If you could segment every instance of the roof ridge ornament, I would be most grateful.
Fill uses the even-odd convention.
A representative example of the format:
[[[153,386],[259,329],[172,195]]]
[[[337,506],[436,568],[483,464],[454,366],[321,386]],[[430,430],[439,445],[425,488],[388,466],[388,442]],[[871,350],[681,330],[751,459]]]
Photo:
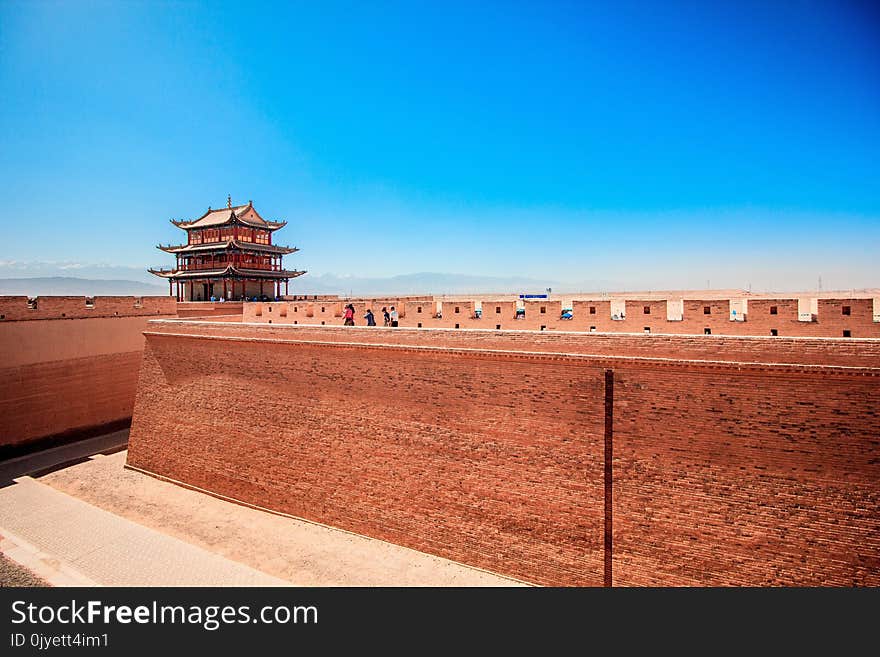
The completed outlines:
[[[230,210],[232,207],[231,194],[228,194],[227,201],[227,206]]]

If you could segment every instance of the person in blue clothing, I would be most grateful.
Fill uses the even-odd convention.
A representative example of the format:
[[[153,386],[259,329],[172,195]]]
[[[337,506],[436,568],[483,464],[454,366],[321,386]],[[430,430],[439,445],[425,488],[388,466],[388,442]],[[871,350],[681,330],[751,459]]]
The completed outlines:
[[[367,309],[365,316],[364,316],[367,321],[367,326],[376,326],[376,324],[374,316],[371,309]]]

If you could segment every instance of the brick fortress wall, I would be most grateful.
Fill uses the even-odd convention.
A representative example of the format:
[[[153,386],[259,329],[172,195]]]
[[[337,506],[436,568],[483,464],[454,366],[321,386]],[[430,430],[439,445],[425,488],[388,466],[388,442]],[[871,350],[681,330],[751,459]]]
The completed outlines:
[[[128,456],[130,466],[236,500],[364,534],[540,584],[577,585],[880,584],[880,445],[876,442],[880,372],[880,341],[613,335],[527,332],[252,326],[198,322],[153,322],[148,329]]]
[[[144,341],[142,334],[149,318],[176,316],[175,300],[168,297],[95,297],[88,300],[84,297],[38,297],[35,304],[29,304],[27,297],[0,297],[0,448],[0,454],[10,455],[30,444],[80,435],[100,427],[110,428],[123,425],[131,418]]]
[[[215,321],[242,321],[243,305],[241,302],[176,302],[176,313],[179,318],[191,318],[208,317]]]
[[[415,328],[476,328],[528,330],[701,335],[707,332],[715,335],[755,336],[880,338],[880,298],[816,299],[817,312],[800,313],[799,306],[807,304],[795,299],[759,299],[703,300],[685,299],[677,302],[653,299],[575,300],[568,305],[572,308],[572,319],[562,319],[562,302],[558,300],[525,300],[522,306],[526,313],[517,316],[517,302],[508,300],[477,299],[469,300],[440,300],[427,297],[415,300],[408,298],[362,299],[351,300],[356,309],[355,320],[357,325],[365,325],[364,314],[367,307],[372,309],[380,326],[382,322],[381,307],[395,306],[400,314],[400,326]],[[255,323],[325,325],[342,325],[345,300],[313,300],[244,303],[242,321]],[[677,315],[672,307],[684,308]]]

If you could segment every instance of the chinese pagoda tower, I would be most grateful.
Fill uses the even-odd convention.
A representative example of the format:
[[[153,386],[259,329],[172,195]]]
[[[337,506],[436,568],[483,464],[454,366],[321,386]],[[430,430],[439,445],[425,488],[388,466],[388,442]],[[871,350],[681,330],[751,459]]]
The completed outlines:
[[[295,252],[299,249],[272,244],[272,233],[286,225],[286,221],[275,222],[262,219],[250,200],[247,205],[233,207],[229,196],[226,209],[217,210],[209,209],[203,216],[191,221],[170,221],[187,232],[186,244],[174,246],[157,245],[160,250],[176,255],[176,265],[173,269],[151,268],[150,273],[169,280],[169,294],[176,297],[178,301],[204,301],[222,298],[232,300],[266,296],[277,298],[281,296],[281,283],[287,295],[289,279],[304,275],[305,271],[285,270],[282,265],[282,257]]]

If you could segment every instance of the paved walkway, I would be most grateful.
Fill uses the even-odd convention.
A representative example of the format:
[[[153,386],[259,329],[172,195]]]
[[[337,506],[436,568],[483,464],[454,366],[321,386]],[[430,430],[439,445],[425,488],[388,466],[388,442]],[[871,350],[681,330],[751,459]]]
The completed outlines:
[[[100,509],[27,477],[23,477],[0,489],[0,549],[54,585],[161,586],[285,586],[287,582]]]
[[[36,452],[11,459],[0,461],[0,486],[7,484],[16,478],[50,468],[80,460],[98,453],[108,453],[124,449],[127,444],[129,436],[129,428],[115,432]]]
[[[149,586],[522,586],[521,582],[390,543],[228,502],[123,468],[128,431],[126,430],[0,462],[0,552],[54,586],[138,585]]]

